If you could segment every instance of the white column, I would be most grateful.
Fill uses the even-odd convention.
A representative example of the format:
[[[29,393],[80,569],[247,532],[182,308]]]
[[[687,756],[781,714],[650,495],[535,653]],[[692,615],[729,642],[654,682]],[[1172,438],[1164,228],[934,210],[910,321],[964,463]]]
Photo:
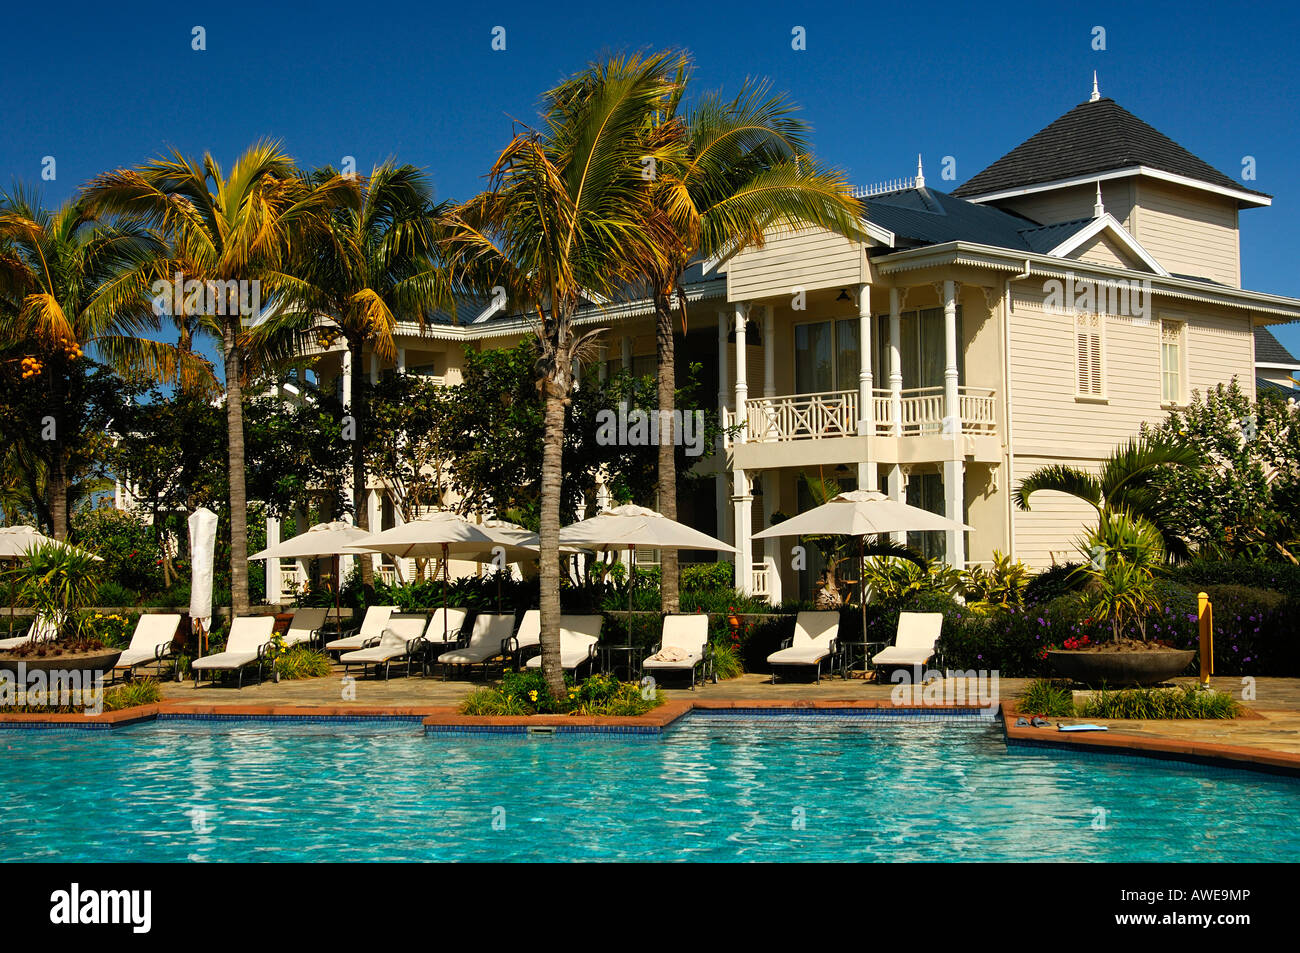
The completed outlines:
[[[728,504],[729,491],[726,461],[726,437],[719,434],[717,448],[718,470],[715,480],[715,503],[719,538],[729,542],[735,542],[730,530],[731,514]],[[717,313],[718,331],[718,371],[719,387],[717,396],[719,419],[725,423],[729,392],[729,364],[727,351],[728,313],[720,309]]]
[[[858,394],[859,407],[858,434],[867,438],[869,449],[874,436],[874,386],[872,366],[872,345],[870,285],[864,283],[858,285],[859,341],[859,361]],[[873,455],[868,448],[867,459],[858,461],[858,485],[861,489],[876,490],[878,485],[877,468]]]
[[[406,359],[406,349],[400,346],[396,348],[396,369],[398,373],[404,374],[407,368]]]
[[[621,337],[621,352],[620,350],[623,371],[630,374],[632,371],[632,340],[630,336],[625,335]]]
[[[889,344],[889,379],[891,430],[895,438],[902,438],[902,388],[901,319],[901,290],[895,287],[890,289]],[[887,477],[888,496],[893,500],[905,502],[905,488],[901,464],[894,464]],[[897,533],[893,535],[895,543],[906,545],[906,533]]]
[[[943,462],[943,479],[945,503],[945,517],[958,522],[964,522],[964,479],[965,465],[962,460],[949,460]],[[947,562],[956,569],[965,569],[965,540],[964,531],[952,530],[946,532]]]
[[[370,357],[369,366],[369,378],[372,385],[377,384],[379,379],[379,360],[377,354],[372,353]]]
[[[781,539],[769,538],[764,540],[764,562],[766,566],[769,583],[769,602],[773,605],[779,605],[782,599],[781,562]],[[763,475],[762,529],[770,528],[773,513],[777,510],[780,500],[780,470],[768,470]]]
[[[961,429],[959,397],[957,324],[957,286],[955,281],[945,280],[943,285],[945,336],[944,407],[945,428],[952,436],[955,442],[959,440]]]
[[[266,601],[274,606],[280,604],[281,584],[280,560],[276,558],[267,558],[265,562]],[[267,516],[266,521],[266,540],[267,548],[277,545],[281,540],[281,524],[278,518]]]
[[[752,593],[752,497],[749,479],[745,470],[737,468],[734,472],[735,485],[734,508],[736,560],[735,565],[735,587],[745,594]]]
[[[736,419],[742,426],[736,439],[737,443],[745,443],[747,438],[747,352],[746,329],[746,306],[742,303],[736,303],[734,310],[735,332],[736,376],[734,392],[735,396],[735,409]]]
[[[294,510],[295,535],[300,535],[309,529],[308,517],[306,511],[302,509]],[[309,571],[310,567],[308,560],[304,559],[297,559],[296,563],[298,574],[300,580],[309,581],[310,577]]]
[[[957,283],[948,279],[943,284],[945,334],[944,408],[945,428],[951,436],[951,458],[943,463],[945,510],[947,518],[960,522],[964,521],[964,456],[961,437],[958,368],[958,345],[956,324],[957,298]],[[947,531],[947,552],[949,564],[960,569],[965,567],[964,531]]]

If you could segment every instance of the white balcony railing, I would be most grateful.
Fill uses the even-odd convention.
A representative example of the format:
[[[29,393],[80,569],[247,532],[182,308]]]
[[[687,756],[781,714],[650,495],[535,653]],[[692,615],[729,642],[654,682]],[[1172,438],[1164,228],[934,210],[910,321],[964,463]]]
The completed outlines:
[[[767,598],[771,593],[771,585],[769,564],[765,562],[754,562],[751,567],[751,594],[758,597]]]
[[[751,398],[746,401],[745,438],[748,442],[765,443],[854,436],[858,434],[858,392],[853,390],[820,393]],[[903,389],[898,398],[898,432],[903,436],[936,436],[951,432],[952,424],[945,421],[943,387]],[[958,410],[962,433],[992,434],[996,432],[996,394],[992,389],[961,386],[958,391]],[[895,401],[890,391],[878,389],[872,395],[875,434],[881,436],[895,435]],[[737,415],[734,411],[723,409],[723,428],[735,427]]]

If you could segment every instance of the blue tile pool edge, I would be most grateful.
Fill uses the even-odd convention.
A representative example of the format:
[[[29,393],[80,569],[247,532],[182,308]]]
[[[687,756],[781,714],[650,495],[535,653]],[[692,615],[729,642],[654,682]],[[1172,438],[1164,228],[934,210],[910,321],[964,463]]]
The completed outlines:
[[[1157,760],[1212,768],[1251,775],[1262,773],[1300,780],[1300,769],[1258,761],[1230,759],[1215,755],[1202,755],[1190,752],[1174,752],[1135,748],[1094,748],[1063,739],[1047,738],[1017,738],[1003,737],[1007,746],[1069,753],[1072,757],[1102,761],[1124,762]]]

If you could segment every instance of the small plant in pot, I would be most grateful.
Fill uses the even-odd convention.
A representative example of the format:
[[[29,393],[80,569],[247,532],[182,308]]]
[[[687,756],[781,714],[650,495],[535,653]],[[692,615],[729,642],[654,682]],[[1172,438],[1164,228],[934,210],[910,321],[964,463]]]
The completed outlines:
[[[92,554],[72,546],[51,542],[30,549],[25,560],[6,573],[19,598],[35,610],[31,640],[0,654],[0,665],[11,668],[21,661],[28,667],[59,668],[99,671],[111,669],[122,650],[108,647],[87,626],[83,610],[96,598],[103,564]]]
[[[1079,543],[1089,562],[1075,571],[1085,577],[1084,600],[1092,618],[1107,624],[1110,638],[1090,644],[1086,638],[1047,653],[1048,660],[1059,674],[1089,685],[1150,685],[1165,681],[1185,670],[1196,654],[1192,651],[1174,649],[1147,639],[1147,620],[1161,608],[1156,595],[1156,575],[1163,563],[1164,552],[1159,530],[1143,518],[1122,510],[1104,516],[1095,531]]]

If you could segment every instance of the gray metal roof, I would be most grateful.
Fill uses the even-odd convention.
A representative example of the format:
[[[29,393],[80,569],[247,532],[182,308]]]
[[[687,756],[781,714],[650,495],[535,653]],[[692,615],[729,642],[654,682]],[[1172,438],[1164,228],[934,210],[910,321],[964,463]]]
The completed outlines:
[[[1255,339],[1255,360],[1257,364],[1288,364],[1300,366],[1300,362],[1277,339],[1267,327],[1258,326],[1254,329]]]

